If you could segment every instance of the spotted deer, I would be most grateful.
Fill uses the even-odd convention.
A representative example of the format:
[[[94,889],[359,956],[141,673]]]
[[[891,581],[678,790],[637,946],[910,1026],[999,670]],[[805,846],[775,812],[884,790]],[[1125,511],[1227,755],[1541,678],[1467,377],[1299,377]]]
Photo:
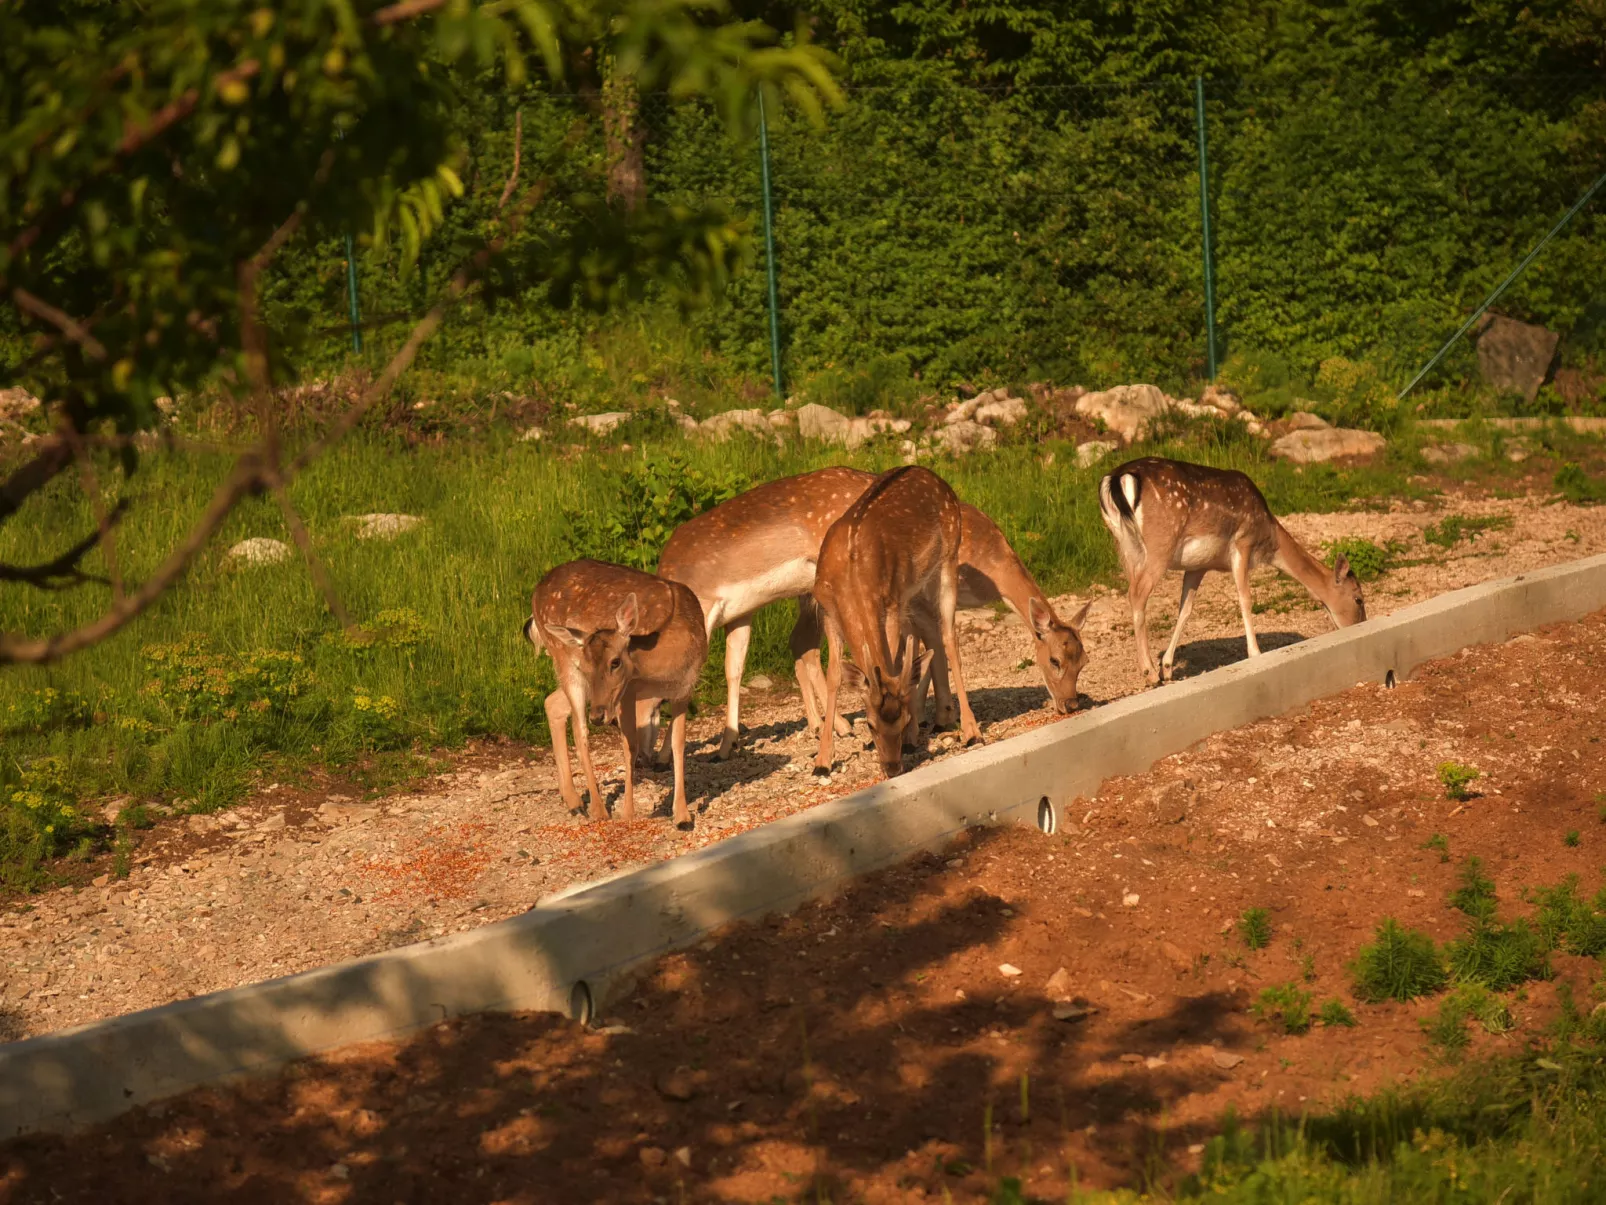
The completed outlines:
[[[1080,634],[1091,605],[1086,603],[1068,623],[1060,619],[997,525],[976,507],[962,502],[958,599],[959,608],[984,607],[1001,600],[1025,623],[1032,637],[1034,657],[1049,691],[1052,710],[1066,715],[1078,706],[1077,682],[1087,658]],[[929,688],[934,682],[938,691],[937,725],[944,728],[955,723],[955,702],[947,686],[946,664],[939,645],[929,674],[920,684],[916,705],[916,715],[921,715]],[[821,627],[818,607],[805,597],[792,638],[793,649],[818,647]],[[806,696],[809,687],[798,675]],[[812,660],[815,675],[819,666]]]
[[[573,721],[575,746],[590,795],[590,817],[597,822],[607,813],[590,754],[586,717],[618,725],[625,746],[625,787],[617,814],[624,820],[634,819],[634,768],[636,698],[668,700],[672,713],[671,734],[674,770],[673,818],[678,826],[691,824],[684,779],[686,711],[708,649],[702,609],[690,588],[633,569],[585,558],[560,565],[543,577],[534,590],[525,637],[552,656],[559,686],[545,701],[562,797],[576,811],[582,803],[574,788],[568,755],[568,724]]]
[[[1140,669],[1151,684],[1170,677],[1182,630],[1190,615],[1198,585],[1208,570],[1231,572],[1235,581],[1250,657],[1261,653],[1253,626],[1250,573],[1268,563],[1301,583],[1327,610],[1338,628],[1365,621],[1365,607],[1359,580],[1342,554],[1330,569],[1305,550],[1273,516],[1261,491],[1246,474],[1150,456],[1121,465],[1099,482],[1100,515],[1114,537],[1127,574]],[[1171,568],[1184,572],[1178,618],[1160,667],[1155,666],[1148,642],[1146,607],[1153,590]]]
[[[726,722],[717,757],[728,758],[739,742],[740,692],[754,613],[769,603],[806,594],[814,585],[821,544],[827,531],[875,480],[874,474],[844,467],[833,467],[764,483],[697,516],[678,527],[664,547],[658,563],[659,577],[684,584],[699,598],[708,637],[722,627],[726,629],[725,673],[727,688]],[[817,682],[819,695],[824,694],[815,636],[813,644],[792,644],[810,728],[816,728],[821,720],[809,686]],[[646,748],[650,749],[656,710],[643,698],[642,725]]]
[[[828,530],[820,548],[813,593],[822,610],[829,651],[824,716],[836,717],[839,687],[844,679],[864,690],[870,729],[883,770],[889,777],[902,772],[904,743],[913,743],[919,735],[914,703],[915,688],[936,648],[943,648],[952,670],[965,742],[980,740],[980,731],[969,703],[954,623],[959,581],[959,545],[963,522],[959,500],[947,483],[924,467],[908,466],[882,473]],[[814,773],[829,774],[833,764],[834,723],[822,722]],[[929,650],[922,659],[916,656],[917,640],[924,640]]]

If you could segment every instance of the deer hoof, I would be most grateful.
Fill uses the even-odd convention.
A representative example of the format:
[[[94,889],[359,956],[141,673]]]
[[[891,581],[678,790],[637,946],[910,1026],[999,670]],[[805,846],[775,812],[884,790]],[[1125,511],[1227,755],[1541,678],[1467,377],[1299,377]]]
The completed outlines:
[[[817,777],[829,777],[833,769],[829,766],[823,766],[816,764],[812,770],[812,774]]]

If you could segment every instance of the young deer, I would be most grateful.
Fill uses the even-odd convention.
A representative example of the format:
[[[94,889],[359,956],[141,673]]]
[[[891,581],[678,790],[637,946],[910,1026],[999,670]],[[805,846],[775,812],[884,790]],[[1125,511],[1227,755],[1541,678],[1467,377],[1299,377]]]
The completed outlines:
[[[1024,621],[1032,634],[1035,658],[1049,691],[1054,712],[1069,713],[1077,708],[1077,681],[1087,659],[1079,634],[1092,604],[1086,604],[1068,623],[1059,619],[1047,599],[999,529],[981,510],[962,502],[958,599],[959,608],[981,607],[1002,600]],[[922,679],[916,701],[916,717],[923,713],[925,699],[933,681],[938,694],[937,726],[946,727],[955,722],[955,702],[948,688],[945,659],[938,646],[929,677]],[[818,607],[805,597],[792,638],[793,648],[817,649],[821,626]],[[819,674],[817,659],[810,657],[812,673]],[[808,686],[798,677],[807,699]]]
[[[765,483],[688,520],[672,534],[659,557],[658,576],[687,585],[700,601],[708,637],[723,626],[726,630],[725,674],[727,685],[726,723],[717,757],[729,758],[739,739],[740,691],[754,613],[769,603],[806,594],[813,587],[821,544],[828,529],[873,483],[875,475],[846,467],[833,467]],[[793,648],[811,730],[820,720],[809,687],[812,678],[820,678],[816,636],[813,645]],[[650,750],[657,708],[643,709],[644,751]]]
[[[826,680],[825,717],[836,717],[838,692],[843,678],[865,690],[869,724],[884,772],[890,777],[902,771],[902,747],[919,736],[912,696],[933,652],[916,662],[917,635],[932,649],[943,648],[951,665],[959,703],[961,731],[967,743],[981,737],[969,704],[955,629],[962,519],[959,500],[947,483],[924,467],[908,466],[882,474],[827,532],[820,550],[813,593],[823,610],[830,657]],[[834,724],[822,721],[815,774],[829,774],[832,767]],[[844,650],[851,650],[855,662],[846,663]]]
[[[664,700],[671,702],[674,775],[673,818],[678,825],[691,824],[684,782],[686,710],[708,648],[702,613],[695,595],[688,588],[626,567],[585,559],[559,565],[540,580],[532,595],[532,613],[524,628],[526,637],[551,653],[559,686],[545,701],[563,800],[576,811],[582,805],[573,784],[568,754],[568,722],[573,719],[575,744],[590,796],[591,819],[602,820],[607,812],[590,756],[586,716],[618,725],[625,747],[625,788],[618,815],[633,820],[636,697]]]
[[[1116,541],[1127,575],[1140,667],[1151,683],[1170,677],[1181,633],[1189,616],[1198,585],[1207,571],[1231,571],[1237,588],[1249,655],[1260,655],[1253,624],[1250,572],[1268,562],[1301,583],[1325,606],[1337,626],[1346,627],[1366,619],[1360,582],[1342,554],[1330,570],[1303,549],[1273,515],[1262,493],[1246,474],[1153,457],[1125,463],[1100,480],[1100,513]],[[1155,668],[1148,641],[1145,610],[1152,592],[1170,568],[1184,572],[1178,618],[1160,669]]]

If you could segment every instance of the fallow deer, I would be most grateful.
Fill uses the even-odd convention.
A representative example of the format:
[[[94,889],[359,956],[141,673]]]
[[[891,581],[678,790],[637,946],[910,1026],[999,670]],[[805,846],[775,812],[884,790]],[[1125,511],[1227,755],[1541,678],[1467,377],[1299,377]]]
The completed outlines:
[[[1336,626],[1347,627],[1366,619],[1360,582],[1342,554],[1330,569],[1301,547],[1272,514],[1262,493],[1246,474],[1150,456],[1124,464],[1100,480],[1100,514],[1115,539],[1126,571],[1140,667],[1151,684],[1171,676],[1176,651],[1200,581],[1208,570],[1231,572],[1235,580],[1250,657],[1261,653],[1253,626],[1250,574],[1256,567],[1269,563],[1301,583],[1327,609]],[[1178,618],[1160,667],[1156,669],[1148,641],[1146,609],[1150,595],[1170,568],[1184,572]]]
[[[1062,621],[995,523],[976,507],[962,502],[958,603],[959,608],[984,607],[1001,600],[1025,623],[1032,635],[1035,658],[1049,692],[1053,711],[1063,713],[1074,711],[1078,704],[1077,682],[1088,658],[1079,635],[1092,604],[1085,604],[1069,622]],[[938,695],[937,726],[945,727],[954,723],[954,702],[947,686],[945,658],[938,647],[929,679],[921,681],[915,713],[922,714],[929,685],[935,681]],[[820,635],[819,610],[805,597],[792,638],[793,649],[818,647]],[[799,681],[807,698],[808,687],[800,672]],[[810,660],[813,674],[819,674],[817,661]]]
[[[833,467],[764,483],[697,516],[678,527],[664,547],[658,563],[659,577],[687,585],[700,601],[708,637],[723,626],[726,630],[725,671],[727,686],[726,722],[717,757],[728,758],[739,741],[740,692],[754,613],[769,603],[806,594],[813,587],[821,544],[828,529],[875,480],[874,474],[844,467]],[[817,634],[812,645],[792,645],[811,730],[819,724],[819,717],[810,691],[811,677],[820,678]],[[656,708],[643,696],[642,727],[650,750]]]
[[[918,662],[915,655],[917,635],[933,650],[942,647],[951,666],[960,710],[961,732],[967,743],[981,736],[969,703],[954,623],[959,580],[959,545],[963,522],[959,500],[947,483],[924,467],[907,466],[882,474],[827,532],[821,546],[813,592],[823,611],[829,651],[824,716],[836,717],[838,691],[844,678],[865,689],[868,721],[883,771],[890,776],[902,772],[902,747],[918,735],[913,695],[932,652]],[[822,721],[815,774],[831,773],[834,724]],[[855,662],[846,663],[845,651],[851,651]]]
[[[702,611],[695,594],[683,585],[618,565],[584,559],[557,566],[541,579],[532,596],[532,614],[525,626],[525,636],[551,653],[559,686],[545,701],[563,800],[576,811],[582,806],[573,784],[567,749],[569,720],[573,720],[575,744],[590,796],[591,820],[603,820],[606,810],[590,756],[586,717],[617,724],[625,745],[625,788],[618,815],[633,820],[636,697],[666,700],[671,704],[674,775],[673,818],[678,825],[690,824],[684,781],[686,711],[708,649]]]

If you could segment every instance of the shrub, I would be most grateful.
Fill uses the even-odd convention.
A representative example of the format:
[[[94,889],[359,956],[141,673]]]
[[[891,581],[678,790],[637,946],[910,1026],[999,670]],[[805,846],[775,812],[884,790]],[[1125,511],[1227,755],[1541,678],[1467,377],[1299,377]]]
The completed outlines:
[[[1257,1018],[1270,1021],[1287,1034],[1300,1034],[1308,1031],[1312,1024],[1311,1009],[1311,994],[1290,983],[1265,988],[1260,994],[1252,1009]]]
[[[66,759],[55,756],[46,756],[8,765],[0,775],[0,886],[15,889],[30,889],[38,884],[42,863],[66,851],[88,832]]]
[[[1319,1020],[1324,1027],[1355,1027],[1358,1023],[1352,1011],[1341,1001],[1337,999],[1329,999],[1322,1005],[1319,1015]]]
[[[1458,1056],[1471,1042],[1466,1027],[1469,1011],[1466,1002],[1457,995],[1452,995],[1441,1002],[1436,1014],[1419,1022],[1430,1043],[1442,1048],[1446,1055],[1452,1057]]]
[[[1480,858],[1473,856],[1463,867],[1458,877],[1460,885],[1450,894],[1449,901],[1451,906],[1471,917],[1478,919],[1492,920],[1496,909],[1495,883],[1483,873],[1483,865]]]
[[[569,526],[567,545],[571,557],[587,556],[652,572],[664,544],[678,525],[742,492],[750,485],[746,477],[731,470],[713,475],[691,467],[684,456],[672,453],[651,461],[634,463],[623,470],[607,475],[601,494],[610,501],[604,510],[566,509],[564,513]]]
[[[88,726],[93,716],[89,703],[76,693],[51,687],[17,692],[0,705],[0,731],[40,733],[57,728]]]
[[[1557,471],[1552,484],[1564,500],[1577,505],[1594,505],[1606,500],[1606,484],[1591,477],[1577,462],[1568,462]]]
[[[142,692],[178,720],[212,720],[263,719],[287,712],[313,680],[300,655],[276,650],[260,650],[242,656],[213,652],[204,636],[192,634],[173,644],[148,646],[142,651],[153,676]]]
[[[1592,902],[1586,902],[1578,891],[1578,875],[1571,875],[1554,887],[1538,889],[1534,894],[1537,910],[1535,920],[1539,939],[1546,949],[1562,949],[1569,953],[1589,957],[1606,953],[1606,889],[1598,892]]]
[[[1393,917],[1384,920],[1376,930],[1373,943],[1362,947],[1351,967],[1357,996],[1368,1003],[1386,1000],[1408,1001],[1438,990],[1444,986],[1448,977],[1443,957],[1428,934],[1402,927]]]
[[[1467,788],[1482,775],[1476,767],[1453,761],[1446,761],[1437,766],[1437,774],[1444,788],[1446,797],[1453,800],[1465,800],[1471,796]]]
[[[1238,922],[1237,929],[1244,943],[1249,949],[1256,950],[1265,948],[1271,942],[1272,932],[1268,910],[1264,908],[1251,908],[1244,911]]]
[[[1331,357],[1321,362],[1315,380],[1317,387],[1331,392],[1335,400],[1330,408],[1332,420],[1338,425],[1361,427],[1386,433],[1398,425],[1401,407],[1395,392],[1376,366],[1368,362],[1350,360],[1343,357]]]
[[[379,750],[396,748],[406,743],[400,704],[390,696],[373,694],[359,689],[353,694],[350,705],[349,721],[357,742],[363,750]]]
[[[1579,830],[1570,830],[1563,836],[1563,841],[1564,845],[1570,848],[1575,848],[1579,846],[1580,842],[1580,834]]]
[[[1340,555],[1346,558],[1360,581],[1369,582],[1377,579],[1390,568],[1397,557],[1406,548],[1401,542],[1390,540],[1385,546],[1363,537],[1349,536],[1324,542],[1322,548],[1330,564]]]
[[[1544,940],[1525,922],[1521,920],[1508,925],[1496,923],[1491,919],[1478,919],[1466,936],[1446,944],[1445,952],[1451,973],[1456,981],[1498,991],[1517,986],[1531,979],[1548,977],[1550,973]]]
[[[382,609],[371,623],[359,625],[353,630],[325,634],[324,642],[353,650],[378,647],[401,649],[413,649],[429,635],[428,625],[415,611],[409,608]]]

